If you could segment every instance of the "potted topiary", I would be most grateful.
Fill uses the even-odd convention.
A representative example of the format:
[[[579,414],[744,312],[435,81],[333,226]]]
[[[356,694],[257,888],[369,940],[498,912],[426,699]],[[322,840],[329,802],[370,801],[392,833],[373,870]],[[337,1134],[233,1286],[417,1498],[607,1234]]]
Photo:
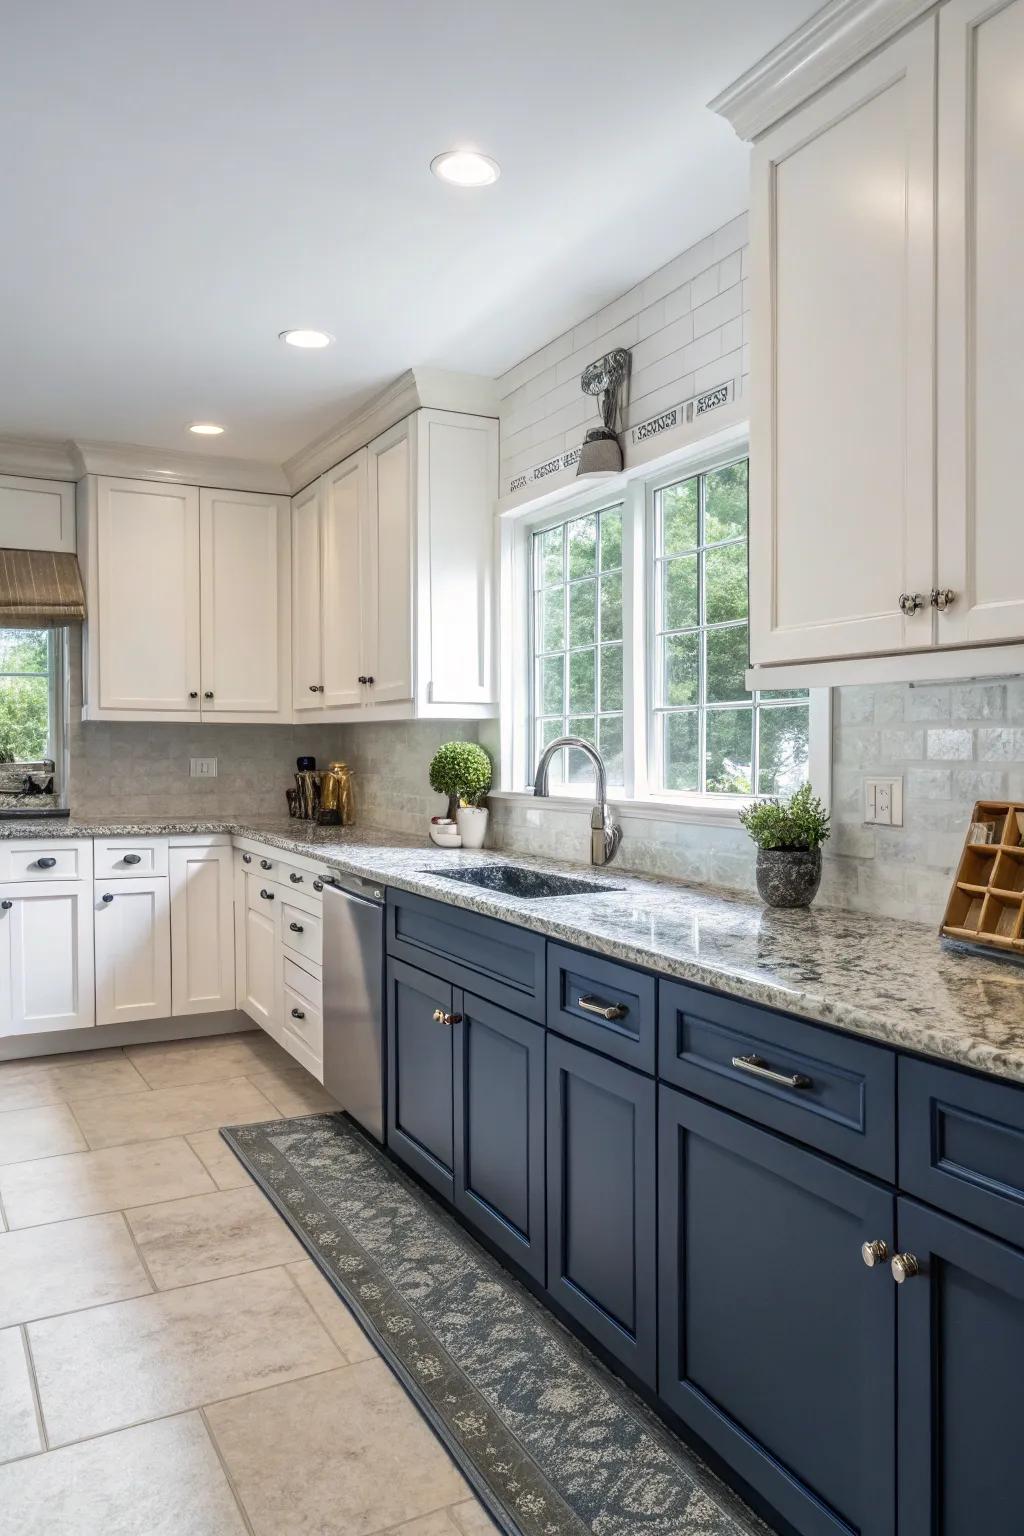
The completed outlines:
[[[739,819],[757,846],[756,877],[758,892],[767,904],[779,908],[810,906],[819,887],[821,878],[821,847],[830,835],[829,817],[820,799],[813,796],[810,784],[805,784],[786,803],[773,800],[760,801],[742,810]]]
[[[474,742],[453,741],[440,746],[430,762],[429,777],[431,789],[448,796],[448,819],[456,821],[463,847],[478,848],[483,846],[487,828],[488,812],[481,804],[491,786],[492,774],[491,760],[485,750]]]

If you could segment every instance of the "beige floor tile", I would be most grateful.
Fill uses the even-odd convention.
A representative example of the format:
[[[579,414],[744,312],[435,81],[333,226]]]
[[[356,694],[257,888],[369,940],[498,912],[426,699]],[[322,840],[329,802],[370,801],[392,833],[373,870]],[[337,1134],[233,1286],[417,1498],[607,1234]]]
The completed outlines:
[[[498,1536],[498,1528],[487,1512],[475,1497],[453,1506],[449,1512],[459,1532],[464,1536],[493,1536]]]
[[[74,1311],[149,1293],[152,1289],[121,1215],[117,1212],[0,1234],[0,1327]]]
[[[115,1536],[244,1536],[246,1529],[222,1467],[199,1414],[191,1413],[126,1430],[0,1468],[0,1506],[4,1536]]]
[[[288,1266],[289,1272],[329,1333],[349,1363],[376,1358],[378,1353],[359,1326],[352,1314],[311,1260],[306,1259]]]
[[[73,1108],[83,1133],[93,1148],[186,1135],[196,1131],[239,1123],[249,1123],[278,1118],[278,1112],[247,1078],[239,1077],[222,1082],[203,1083],[75,1102]]]
[[[84,1149],[86,1144],[70,1110],[65,1104],[40,1107],[0,1111],[0,1165],[36,1159]]]
[[[36,1413],[23,1334],[19,1327],[0,1331],[0,1463],[31,1455],[43,1449]],[[0,1495],[0,1512],[4,1506]]]
[[[300,1066],[248,1072],[248,1077],[284,1116],[309,1114],[324,1111],[333,1111],[339,1107],[336,1102],[316,1080]]]
[[[41,1063],[38,1058],[30,1062],[0,1065],[0,1111],[60,1103],[72,1099],[143,1090],[148,1086],[126,1057],[118,1050],[112,1050],[88,1061],[80,1062],[57,1056]]]
[[[195,1152],[182,1137],[162,1141],[69,1154],[0,1168],[0,1192],[11,1228],[21,1228],[176,1198],[211,1192],[216,1186]]]
[[[165,1289],[294,1262],[303,1250],[289,1228],[258,1188],[222,1191],[147,1206],[126,1212],[133,1235],[157,1288]]]
[[[288,1062],[290,1058],[261,1029],[248,1032],[199,1040],[148,1044],[126,1048],[126,1057],[151,1088],[164,1088],[208,1081],[221,1081],[246,1075]]]
[[[336,1367],[342,1358],[282,1268],[208,1282],[34,1324],[28,1330],[45,1425],[52,1445],[58,1445]]]
[[[467,1486],[415,1407],[382,1361],[361,1362],[324,1375],[214,1405],[207,1410],[207,1419],[257,1536],[280,1536],[288,1530],[317,1532],[319,1536],[367,1536],[466,1498]]]
[[[188,1143],[202,1161],[214,1182],[221,1189],[252,1187],[253,1181],[245,1168],[217,1131],[204,1131],[187,1136]]]
[[[381,1536],[463,1536],[459,1528],[455,1523],[450,1510],[442,1509],[390,1528]]]

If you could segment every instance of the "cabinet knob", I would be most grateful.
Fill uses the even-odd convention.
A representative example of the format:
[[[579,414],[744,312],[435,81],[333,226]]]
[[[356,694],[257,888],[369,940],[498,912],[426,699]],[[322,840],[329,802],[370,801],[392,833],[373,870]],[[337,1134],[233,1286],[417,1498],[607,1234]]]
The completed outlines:
[[[917,1258],[912,1253],[897,1253],[891,1261],[891,1272],[898,1285],[919,1274],[920,1268]]]
[[[9,899],[0,900],[0,908],[7,910],[11,909],[13,905],[13,901]]]
[[[930,596],[931,606],[942,612],[953,604],[956,598],[955,590],[947,588],[948,589],[932,589]]]
[[[252,861],[252,855],[248,853],[242,853],[242,862],[249,865]]]
[[[319,691],[317,685],[309,685],[309,690],[315,694]]]
[[[433,1020],[438,1023],[451,1027],[462,1022],[463,1016],[457,1013],[449,1013],[439,1008],[434,1010],[433,1015]]]
[[[270,900],[274,900],[274,893],[268,892],[265,888],[261,888],[260,895],[263,899]]]
[[[112,902],[114,898],[112,893],[104,893],[101,898],[103,903],[108,904]]]
[[[322,880],[314,880],[313,885],[314,891],[318,892],[322,892],[323,888],[324,888]]]
[[[122,862],[126,865],[133,866],[139,864],[141,861],[141,856],[137,854],[127,854],[123,856]]]
[[[369,682],[369,678],[365,675],[359,675],[358,680],[359,684],[366,684]]]
[[[203,697],[207,700],[211,700],[215,697],[213,691],[204,691]]]
[[[273,868],[272,862],[264,858],[260,860],[260,866],[263,870],[268,871]]]
[[[369,685],[373,685],[375,683],[375,679],[373,675],[370,675],[365,678],[365,682]]]
[[[295,922],[291,922],[289,926],[291,932],[300,933],[304,932],[304,926]]]
[[[901,611],[907,616],[911,616],[926,605],[921,594],[917,593],[901,593],[897,602]]]
[[[888,1246],[882,1239],[862,1243],[861,1250],[862,1260],[867,1267],[875,1267],[884,1262],[888,1255]]]
[[[292,872],[289,877],[291,882],[295,884],[303,883],[304,877],[300,874]]]
[[[48,869],[54,867],[57,861],[55,857],[39,857],[36,862],[38,868],[43,869]]]
[[[189,691],[188,697],[194,700],[199,698],[198,691]]]
[[[305,1018],[305,1013],[301,1010],[297,1008],[291,1008],[291,1015],[294,1019],[301,1020]]]

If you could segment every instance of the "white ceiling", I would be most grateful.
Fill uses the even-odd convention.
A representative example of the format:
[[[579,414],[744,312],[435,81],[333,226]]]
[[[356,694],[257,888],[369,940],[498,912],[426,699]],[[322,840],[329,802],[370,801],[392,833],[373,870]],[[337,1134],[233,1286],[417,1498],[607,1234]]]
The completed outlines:
[[[428,365],[495,376],[746,207],[747,151],[704,103],[817,8],[815,0],[437,0],[47,0],[2,5],[0,123],[0,434],[110,440],[281,462],[409,366]],[[427,172],[432,155],[462,144],[493,154],[504,173],[495,187],[472,194],[443,186]],[[327,352],[301,353],[280,344],[278,331],[314,325],[337,335]],[[183,429],[196,418],[224,422],[223,438],[198,440]]]

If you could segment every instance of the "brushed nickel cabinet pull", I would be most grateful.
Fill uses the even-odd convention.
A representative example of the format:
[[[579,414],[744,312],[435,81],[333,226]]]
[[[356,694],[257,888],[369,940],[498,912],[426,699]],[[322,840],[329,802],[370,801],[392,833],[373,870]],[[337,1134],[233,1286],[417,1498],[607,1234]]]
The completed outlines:
[[[762,1079],[784,1087],[795,1089],[806,1089],[812,1086],[811,1078],[799,1073],[787,1074],[779,1072],[769,1067],[763,1059],[752,1054],[747,1056],[733,1056],[730,1061],[733,1067]]]
[[[600,1017],[607,1021],[617,1021],[627,1016],[629,1010],[624,1005],[603,1003],[591,996],[577,998],[577,1006],[583,1011]]]

